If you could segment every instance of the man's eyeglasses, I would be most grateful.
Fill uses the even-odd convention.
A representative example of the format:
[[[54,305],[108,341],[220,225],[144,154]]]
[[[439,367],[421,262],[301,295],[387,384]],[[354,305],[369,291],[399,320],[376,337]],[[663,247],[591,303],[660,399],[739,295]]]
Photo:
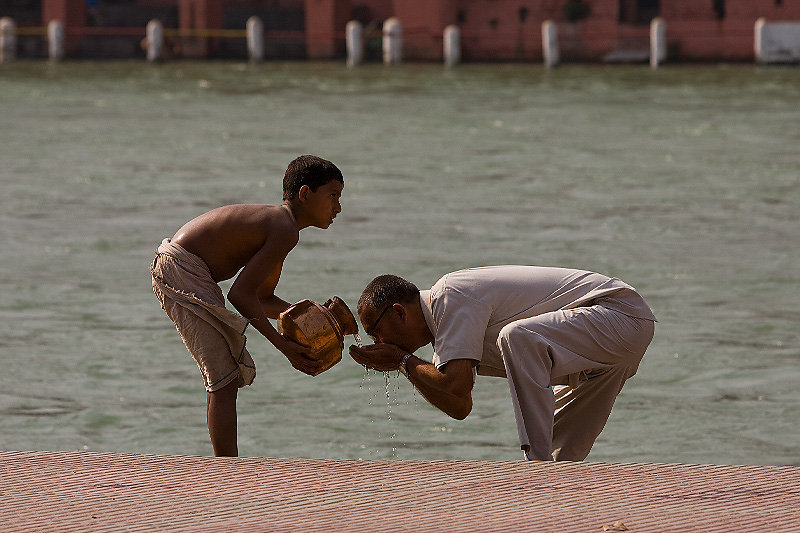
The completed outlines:
[[[370,328],[365,328],[365,331],[370,338],[375,342],[377,342],[374,332],[379,323],[388,310],[393,307],[394,304],[390,304],[385,307],[373,324]]]

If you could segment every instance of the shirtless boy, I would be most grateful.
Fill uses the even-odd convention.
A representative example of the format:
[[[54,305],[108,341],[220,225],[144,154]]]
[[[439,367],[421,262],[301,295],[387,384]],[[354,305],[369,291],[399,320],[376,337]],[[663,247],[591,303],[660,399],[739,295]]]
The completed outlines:
[[[279,334],[268,319],[275,319],[291,305],[274,294],[285,258],[299,240],[299,230],[311,226],[327,229],[341,210],[340,199],[344,184],[342,173],[333,163],[315,156],[305,155],[297,158],[288,165],[283,181],[283,204],[279,206],[258,204],[239,204],[220,207],[199,216],[182,226],[171,239],[165,239],[158,249],[151,269],[154,292],[201,370],[207,391],[207,422],[215,456],[237,456],[236,401],[238,388],[251,384],[255,376],[255,365],[245,347],[244,329],[250,324],[284,354],[294,368],[312,376],[318,374],[321,364],[307,356],[308,349]],[[228,293],[228,299],[239,314],[225,308],[225,299],[218,283],[232,278],[239,272]]]

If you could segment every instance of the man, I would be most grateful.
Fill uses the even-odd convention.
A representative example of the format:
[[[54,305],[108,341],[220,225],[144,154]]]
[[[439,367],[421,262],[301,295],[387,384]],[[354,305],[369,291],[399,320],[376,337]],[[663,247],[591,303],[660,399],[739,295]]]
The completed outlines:
[[[364,290],[356,308],[365,331],[377,343],[363,348],[350,347],[350,355],[360,364],[379,371],[400,370],[429,402],[453,418],[464,419],[472,409],[471,392],[476,374],[508,378],[522,450],[528,460],[584,460],[605,424],[614,402],[627,379],[633,376],[653,336],[655,316],[640,295],[629,285],[616,278],[582,270],[531,266],[491,266],[458,271],[445,275],[429,290],[419,291],[414,284],[394,275],[377,276]],[[432,365],[410,354],[430,342],[435,350]],[[559,386],[555,395],[552,386]]]

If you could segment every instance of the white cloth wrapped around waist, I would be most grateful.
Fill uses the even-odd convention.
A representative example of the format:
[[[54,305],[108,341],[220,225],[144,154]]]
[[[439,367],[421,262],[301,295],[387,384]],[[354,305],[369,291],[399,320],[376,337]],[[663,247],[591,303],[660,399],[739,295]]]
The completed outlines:
[[[156,257],[151,267],[154,291],[164,307],[164,301],[168,299],[191,312],[192,316],[210,326],[223,337],[229,348],[230,354],[239,369],[239,386],[248,385],[255,379],[255,365],[245,346],[246,340],[244,333],[249,323],[248,319],[225,307],[225,299],[220,288],[214,280],[208,267],[202,259],[167,239],[163,240],[156,253]],[[207,329],[199,328],[181,328],[181,323],[176,325],[191,353],[191,345],[202,344],[203,338],[187,339],[185,331],[189,329],[197,336],[202,336]]]

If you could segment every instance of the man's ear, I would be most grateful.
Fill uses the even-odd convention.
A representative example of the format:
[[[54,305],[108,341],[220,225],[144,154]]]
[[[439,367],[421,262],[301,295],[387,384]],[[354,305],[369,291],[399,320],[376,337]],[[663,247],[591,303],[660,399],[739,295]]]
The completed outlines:
[[[397,312],[402,322],[405,322],[407,318],[408,314],[408,312],[404,305],[400,303],[396,303],[394,304],[393,305],[393,311]]]
[[[298,198],[301,202],[305,202],[308,198],[308,196],[311,191],[309,186],[307,185],[302,185],[298,192],[297,196]]]

